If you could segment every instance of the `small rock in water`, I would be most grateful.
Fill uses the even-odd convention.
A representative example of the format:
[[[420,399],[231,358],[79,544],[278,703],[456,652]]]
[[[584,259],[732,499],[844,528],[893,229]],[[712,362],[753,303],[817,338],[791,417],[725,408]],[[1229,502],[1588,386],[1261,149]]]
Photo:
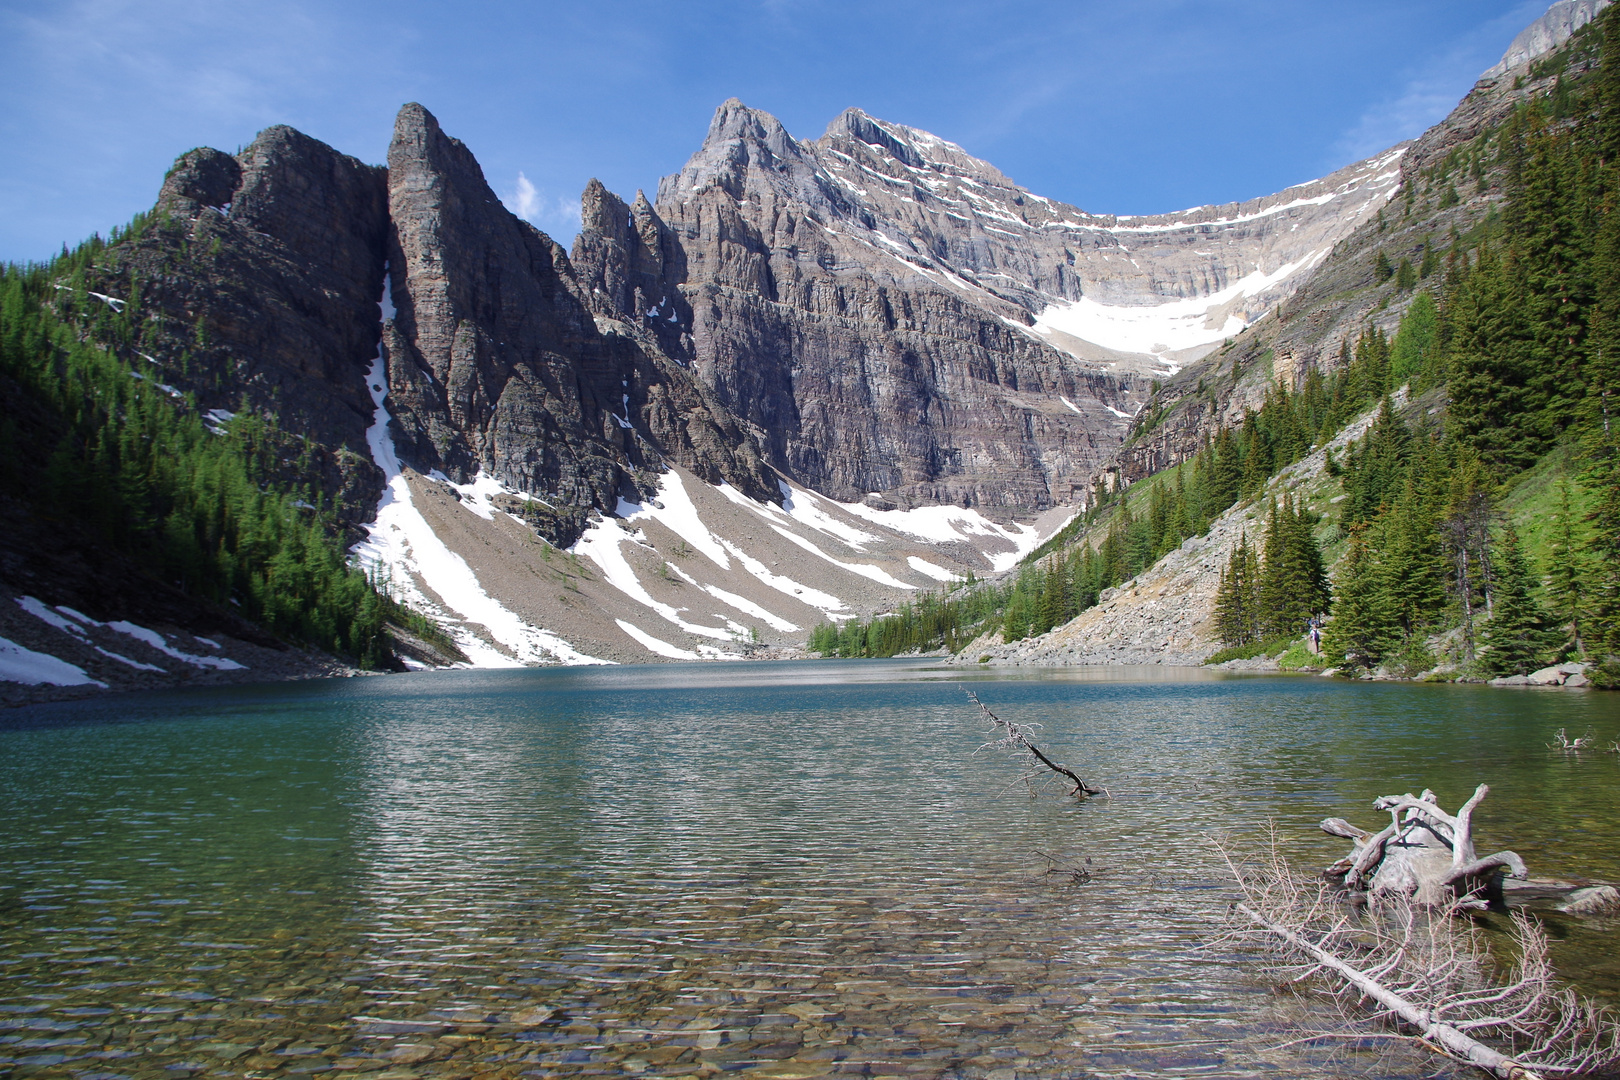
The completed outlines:
[[[1611,886],[1596,886],[1577,890],[1557,909],[1567,913],[1583,915],[1600,915],[1620,913],[1620,891]]]
[[[556,1013],[554,1009],[543,1007],[535,1007],[516,1012],[511,1018],[511,1023],[519,1025],[531,1026],[543,1023]]]
[[[1526,677],[1527,684],[1539,686],[1562,685],[1568,673],[1561,668],[1555,666],[1537,670]]]

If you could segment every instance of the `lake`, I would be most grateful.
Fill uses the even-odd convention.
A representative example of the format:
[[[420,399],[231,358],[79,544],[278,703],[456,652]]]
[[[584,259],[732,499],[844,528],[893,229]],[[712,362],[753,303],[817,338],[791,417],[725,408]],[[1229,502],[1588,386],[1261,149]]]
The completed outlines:
[[[1347,850],[1315,827],[1327,815],[1378,828],[1374,797],[1432,787],[1451,810],[1482,780],[1494,789],[1474,818],[1481,852],[1515,848],[1536,875],[1620,880],[1617,754],[1549,752],[1556,729],[1620,739],[1620,695],[1237,676],[1171,668],[960,672],[917,661],[694,665],[440,673],[138,695],[0,713],[0,1074],[101,1078],[328,1074],[369,1076],[928,1076],[977,1077],[1411,1075],[1409,1066],[1288,1043],[1294,1027],[1254,960],[1214,941],[1232,896],[1210,834],[1257,844],[1271,821],[1297,864],[1314,870]],[[1006,719],[1042,724],[1041,746],[1110,794],[1085,802],[1028,790],[1017,759],[975,749],[988,737],[964,684]],[[1559,967],[1589,993],[1620,999],[1618,921],[1550,917]],[[1090,878],[1049,871],[1048,855]]]

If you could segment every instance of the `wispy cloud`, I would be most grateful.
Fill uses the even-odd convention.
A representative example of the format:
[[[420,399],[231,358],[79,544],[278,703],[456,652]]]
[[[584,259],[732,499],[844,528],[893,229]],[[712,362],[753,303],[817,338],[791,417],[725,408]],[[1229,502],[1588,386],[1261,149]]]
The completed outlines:
[[[1368,108],[1333,144],[1331,168],[1368,157],[1402,141],[1417,137],[1448,114],[1475,83],[1483,71],[1496,62],[1504,45],[1520,30],[1542,14],[1546,0],[1526,0],[1507,13],[1473,30],[1407,77],[1395,92]]]
[[[581,211],[579,197],[552,196],[538,188],[520,171],[513,186],[501,196],[502,202],[510,211],[566,244],[570,242],[581,226]]]

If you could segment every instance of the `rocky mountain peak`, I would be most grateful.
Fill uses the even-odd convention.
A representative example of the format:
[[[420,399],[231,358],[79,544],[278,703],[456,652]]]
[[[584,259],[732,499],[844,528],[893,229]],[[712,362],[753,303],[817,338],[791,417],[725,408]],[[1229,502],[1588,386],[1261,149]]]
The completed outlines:
[[[230,218],[310,256],[344,283],[341,290],[352,305],[367,312],[376,301],[374,281],[379,278],[387,237],[386,171],[366,164],[292,128],[279,124],[260,133],[240,156],[241,179],[230,204]]]
[[[1482,74],[1482,78],[1496,78],[1523,64],[1527,63],[1556,49],[1610,5],[1613,0],[1556,0],[1543,15],[1517,35],[1499,62]]]
[[[241,180],[241,166],[234,156],[212,148],[197,148],[181,156],[166,176],[158,200],[158,206],[184,217],[193,217],[204,207],[222,208],[229,205]]]

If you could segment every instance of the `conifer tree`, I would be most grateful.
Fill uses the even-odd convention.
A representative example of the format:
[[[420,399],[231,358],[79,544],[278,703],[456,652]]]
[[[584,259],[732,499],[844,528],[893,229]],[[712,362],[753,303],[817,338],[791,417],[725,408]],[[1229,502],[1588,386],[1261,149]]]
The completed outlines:
[[[1568,482],[1559,484],[1557,513],[1552,524],[1547,567],[1548,593],[1551,608],[1564,635],[1564,643],[1579,653],[1584,653],[1581,627],[1585,578],[1582,565],[1584,560],[1579,527],[1571,501]]]
[[[1231,646],[1239,646],[1258,640],[1259,566],[1254,552],[1243,532],[1223,572],[1217,593],[1216,614],[1217,631],[1223,642]]]
[[[1475,658],[1476,644],[1475,621],[1481,610],[1488,612],[1491,597],[1490,528],[1495,515],[1481,463],[1469,446],[1454,445],[1447,480],[1446,502],[1439,530],[1448,562],[1449,586],[1461,609],[1465,659],[1471,661]]]
[[[1372,669],[1380,663],[1387,651],[1399,644],[1400,638],[1379,571],[1377,549],[1379,545],[1378,526],[1358,524],[1351,531],[1348,549],[1335,578],[1332,616],[1323,638],[1324,654],[1349,669]]]
[[[1274,501],[1271,506],[1264,546],[1265,553],[1258,595],[1259,637],[1293,637],[1303,633],[1312,616],[1326,611],[1329,597],[1320,552],[1302,508],[1294,505],[1291,496],[1285,496],[1280,505]]]
[[[1439,325],[1438,311],[1429,292],[1420,290],[1416,295],[1402,320],[1391,348],[1390,366],[1392,380],[1398,385],[1427,372],[1435,348]]]
[[[1516,532],[1510,525],[1501,531],[1494,557],[1498,579],[1494,613],[1486,629],[1485,640],[1488,648],[1481,658],[1481,664],[1489,673],[1497,676],[1527,673],[1541,666],[1550,656],[1556,634],[1548,630],[1550,619],[1541,608],[1533,593],[1534,582]]]

